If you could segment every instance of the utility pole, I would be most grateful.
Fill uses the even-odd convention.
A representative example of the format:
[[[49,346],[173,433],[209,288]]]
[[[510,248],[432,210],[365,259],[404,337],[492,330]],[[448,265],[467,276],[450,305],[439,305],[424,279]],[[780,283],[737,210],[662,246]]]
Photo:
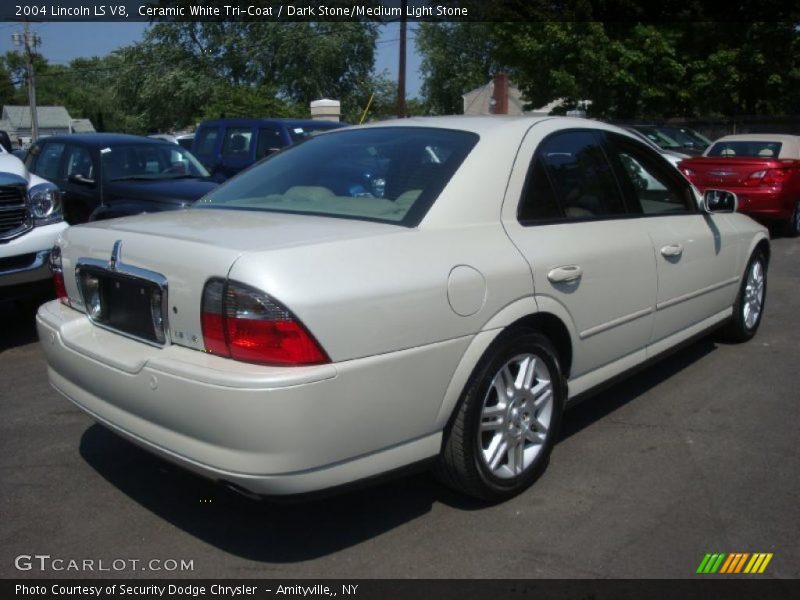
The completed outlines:
[[[399,46],[398,92],[397,95],[397,118],[406,118],[406,44],[407,22],[406,12],[407,0],[401,0],[401,12]]]
[[[12,40],[14,45],[23,49],[27,73],[28,93],[31,115],[31,143],[35,142],[38,138],[38,121],[36,105],[35,74],[33,63],[33,52],[41,43],[41,37],[37,34],[30,32],[27,20],[24,24],[24,34],[16,33],[12,34]]]

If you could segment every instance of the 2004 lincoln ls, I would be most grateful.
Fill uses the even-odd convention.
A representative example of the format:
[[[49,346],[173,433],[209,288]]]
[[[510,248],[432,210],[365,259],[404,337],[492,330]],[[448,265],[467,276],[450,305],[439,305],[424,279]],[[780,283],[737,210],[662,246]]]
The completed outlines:
[[[244,491],[262,495],[302,493],[349,483],[432,458],[445,482],[466,493],[487,500],[502,500],[528,487],[546,468],[564,407],[578,396],[718,325],[739,341],[754,336],[763,313],[770,248],[766,230],[735,210],[736,195],[710,189],[702,198],[674,167],[622,129],[588,120],[557,118],[458,117],[405,120],[325,133],[279,153],[214,190],[189,209],[72,227],[63,233],[51,257],[60,298],[40,307],[37,323],[54,388],[107,427],[171,461]]]

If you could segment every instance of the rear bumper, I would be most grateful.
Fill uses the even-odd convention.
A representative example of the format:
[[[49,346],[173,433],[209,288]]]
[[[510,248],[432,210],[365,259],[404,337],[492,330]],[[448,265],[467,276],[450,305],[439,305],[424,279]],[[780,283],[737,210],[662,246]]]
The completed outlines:
[[[738,209],[741,213],[768,220],[789,220],[793,214],[794,200],[785,192],[781,190],[751,188],[723,188],[736,194],[738,198]]]
[[[48,375],[54,388],[101,423],[144,448],[211,479],[232,483],[253,493],[271,495],[306,493],[357,481],[435,456],[440,451],[441,433],[433,427],[452,373],[469,340],[463,339],[333,365],[293,368],[266,367],[241,363],[176,346],[154,348],[95,327],[82,314],[54,301],[40,307],[36,325],[49,364]]]

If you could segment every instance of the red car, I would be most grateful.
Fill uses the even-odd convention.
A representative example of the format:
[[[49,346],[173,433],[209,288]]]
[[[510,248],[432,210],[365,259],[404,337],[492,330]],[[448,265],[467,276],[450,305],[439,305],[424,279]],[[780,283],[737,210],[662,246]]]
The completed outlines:
[[[786,235],[794,237],[800,235],[800,136],[769,134],[726,135],[713,143],[702,156],[685,159],[678,165],[681,170],[702,192],[709,188],[726,190],[736,193],[739,201],[738,210],[757,219],[782,226]]]

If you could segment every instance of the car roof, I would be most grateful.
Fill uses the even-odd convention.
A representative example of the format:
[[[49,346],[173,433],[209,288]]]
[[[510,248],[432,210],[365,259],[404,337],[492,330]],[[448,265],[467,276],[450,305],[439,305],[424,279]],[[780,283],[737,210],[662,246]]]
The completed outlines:
[[[111,145],[127,143],[142,143],[161,144],[170,143],[160,139],[156,139],[128,134],[112,133],[83,133],[79,134],[74,134],[50,136],[44,139],[49,142],[53,141],[60,142],[76,142],[87,146],[98,147],[103,147]]]
[[[341,122],[306,119],[274,118],[223,118],[209,120],[202,122],[199,127],[225,125],[245,125],[280,124],[288,126],[301,127],[307,127],[334,128],[346,126],[346,124]]]

